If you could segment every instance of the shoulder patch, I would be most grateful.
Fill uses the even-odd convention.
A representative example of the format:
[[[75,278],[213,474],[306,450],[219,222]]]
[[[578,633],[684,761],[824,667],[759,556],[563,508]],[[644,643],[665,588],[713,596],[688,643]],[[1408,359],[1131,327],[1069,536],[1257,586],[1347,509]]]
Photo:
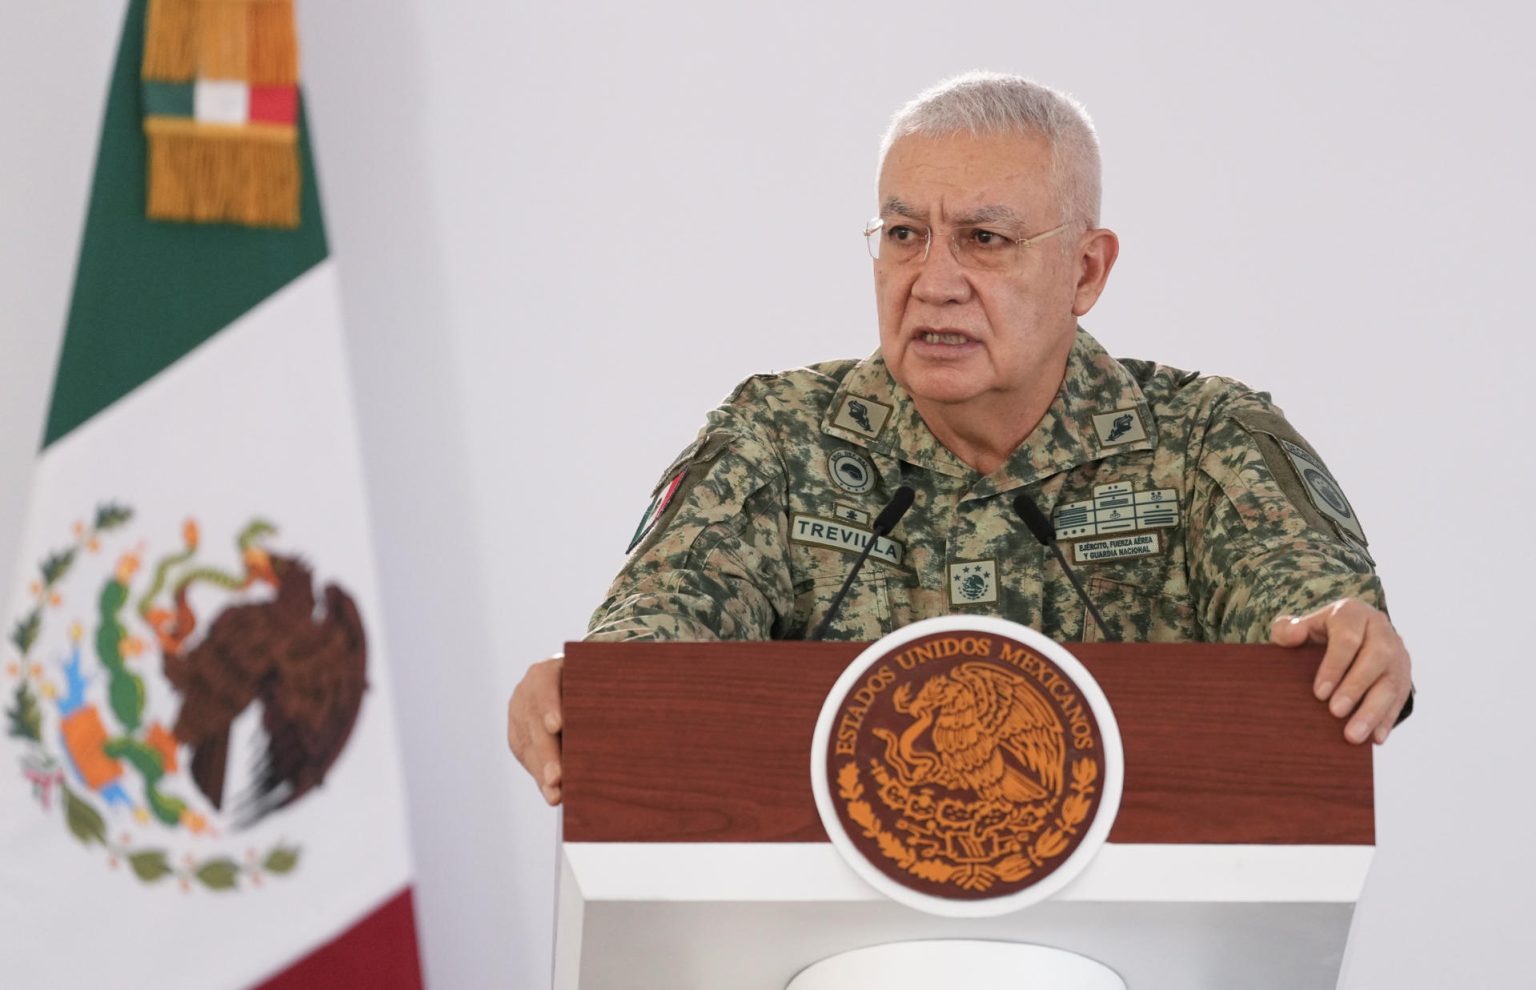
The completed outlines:
[[[656,527],[667,511],[703,472],[698,469],[712,461],[729,445],[731,438],[728,434],[707,434],[696,439],[679,454],[663,474],[651,492],[651,500],[625,552],[632,553]]]
[[[656,522],[665,511],[690,470],[685,465],[666,484],[655,493],[649,506],[643,515],[625,552],[632,552],[653,528]]]
[[[1368,541],[1361,525],[1342,489],[1317,454],[1281,415],[1271,412],[1249,411],[1235,415],[1236,420],[1254,439],[1274,479],[1287,497],[1315,528],[1333,530],[1365,553]]]
[[[1318,510],[1331,519],[1363,545],[1367,544],[1366,537],[1347,499],[1338,485],[1317,457],[1302,447],[1281,439],[1280,444],[1302,481],[1308,496]]]

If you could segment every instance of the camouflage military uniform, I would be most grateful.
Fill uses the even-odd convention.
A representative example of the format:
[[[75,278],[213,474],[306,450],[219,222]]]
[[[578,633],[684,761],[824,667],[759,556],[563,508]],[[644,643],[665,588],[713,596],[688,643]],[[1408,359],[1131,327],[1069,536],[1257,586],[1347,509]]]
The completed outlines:
[[[920,618],[959,613],[1000,615],[1066,642],[1101,638],[1059,565],[1030,534],[1011,506],[1018,491],[1026,492],[1055,524],[1061,543],[1117,639],[1263,641],[1276,615],[1305,612],[1339,596],[1357,596],[1382,608],[1381,588],[1352,510],[1318,458],[1264,395],[1228,379],[1202,377],[1146,362],[1113,360],[1086,332],[1079,331],[1059,394],[1042,421],[1003,467],[983,478],[934,438],[878,354],[862,362],[842,361],[746,380],[708,419],[700,434],[663,476],[653,503],[653,519],[591,621],[589,639],[802,639],[814,630],[866,540],[871,521],[901,484],[916,489],[916,504],[872,554],[827,637],[868,641]]]

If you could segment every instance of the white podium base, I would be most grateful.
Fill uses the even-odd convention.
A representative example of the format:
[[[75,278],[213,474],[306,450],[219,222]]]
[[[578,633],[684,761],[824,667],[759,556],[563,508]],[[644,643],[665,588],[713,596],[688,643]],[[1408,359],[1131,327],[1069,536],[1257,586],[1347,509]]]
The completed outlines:
[[[809,966],[788,983],[786,990],[932,990],[936,987],[962,986],[974,990],[1128,990],[1125,982],[1109,967],[1076,953],[1040,945],[963,939],[909,941],[875,946],[845,952]]]
[[[859,946],[956,938],[1057,946],[1105,963],[1135,990],[1332,990],[1338,983],[1350,922],[1374,852],[1370,846],[1106,845],[1083,874],[1047,902],[995,918],[951,919],[924,914],[890,901],[863,882],[828,843],[746,844],[658,843],[566,843],[562,848],[553,990],[781,990],[807,967]],[[927,986],[965,986],[957,979]]]

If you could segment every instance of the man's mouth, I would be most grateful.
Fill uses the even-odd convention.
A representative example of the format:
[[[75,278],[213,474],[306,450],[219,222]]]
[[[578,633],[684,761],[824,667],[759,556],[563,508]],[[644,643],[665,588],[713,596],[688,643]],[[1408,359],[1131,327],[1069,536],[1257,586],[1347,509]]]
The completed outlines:
[[[961,332],[945,330],[923,330],[918,332],[917,339],[924,343],[943,345],[962,345],[974,343],[974,338]]]

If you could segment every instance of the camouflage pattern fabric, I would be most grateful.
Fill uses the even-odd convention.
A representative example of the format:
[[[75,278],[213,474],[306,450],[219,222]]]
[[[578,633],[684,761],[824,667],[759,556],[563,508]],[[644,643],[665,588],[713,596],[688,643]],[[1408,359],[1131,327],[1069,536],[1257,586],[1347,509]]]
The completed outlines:
[[[698,437],[663,474],[656,491],[675,485],[675,496],[635,548],[590,622],[588,639],[802,639],[816,628],[867,537],[871,521],[901,484],[916,489],[916,503],[868,561],[827,637],[866,642],[918,619],[947,614],[994,614],[1031,626],[1062,642],[1101,638],[1055,559],[1031,536],[1011,504],[1024,491],[1056,525],[1062,545],[1116,638],[1131,641],[1266,641],[1271,620],[1350,595],[1384,608],[1382,592],[1357,521],[1314,450],[1291,428],[1267,396],[1230,379],[1203,377],[1148,362],[1114,359],[1087,333],[1079,330],[1059,395],[1039,425],[999,471],[981,477],[936,440],[877,353],[866,361],[840,361],[746,380],[708,419]]]

